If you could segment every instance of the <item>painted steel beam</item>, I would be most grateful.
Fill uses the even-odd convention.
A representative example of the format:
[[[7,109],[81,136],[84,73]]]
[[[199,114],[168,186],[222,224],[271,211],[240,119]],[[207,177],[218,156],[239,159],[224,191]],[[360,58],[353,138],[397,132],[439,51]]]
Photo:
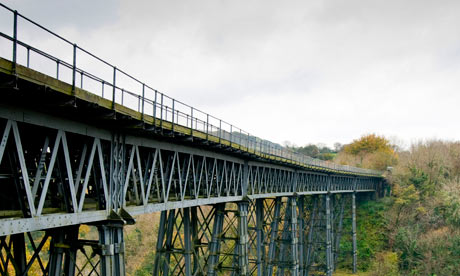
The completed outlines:
[[[305,171],[257,161],[247,161],[225,154],[125,134],[112,133],[108,140],[106,131],[76,123],[74,130],[71,121],[46,116],[26,119],[13,112],[8,118],[22,118],[26,123],[10,119],[0,119],[0,131],[3,127],[3,134],[0,146],[0,174],[10,175],[5,186],[11,190],[17,189],[18,197],[12,199],[10,206],[23,206],[12,210],[0,208],[0,213],[13,214],[11,218],[0,219],[0,236],[106,220],[111,211],[119,212],[122,208],[132,215],[228,202],[240,201],[246,198],[252,200],[285,196],[364,192],[375,191],[380,182],[378,178],[329,175],[312,171]],[[55,122],[49,127],[45,127],[45,118]],[[89,207],[89,202],[97,202]],[[58,202],[65,202],[64,207]]]

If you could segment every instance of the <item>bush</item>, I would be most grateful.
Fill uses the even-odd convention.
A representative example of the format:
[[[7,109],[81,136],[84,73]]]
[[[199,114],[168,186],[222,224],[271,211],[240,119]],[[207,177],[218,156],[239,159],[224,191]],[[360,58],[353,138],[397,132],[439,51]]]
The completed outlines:
[[[399,163],[394,169],[393,174],[389,178],[393,191],[393,204],[390,204],[386,217],[390,225],[388,234],[391,249],[398,253],[400,270],[403,275],[427,275],[431,276],[438,275],[460,275],[460,196],[459,192],[460,186],[460,143],[454,143],[438,141],[429,141],[424,143],[419,143],[412,146],[409,152],[401,153]]]
[[[371,266],[371,272],[368,276],[399,276],[398,262],[399,262],[397,253],[393,252],[386,251],[382,251],[382,252],[377,253],[375,258]]]
[[[398,266],[400,275],[454,276],[460,273],[460,142],[431,141],[416,143],[407,151],[392,154],[391,150],[378,150],[390,145],[375,135],[355,141],[336,156],[335,162],[353,164],[366,168],[382,168],[387,164],[395,164],[391,174],[386,176],[390,184],[392,196],[376,202],[363,203],[358,208],[358,249],[359,269],[370,270],[369,275],[377,276],[384,275],[398,275]],[[342,248],[351,248],[347,240]],[[395,162],[394,158],[400,158]]]
[[[395,248],[400,254],[400,265],[402,270],[409,271],[413,270],[416,266],[420,264],[423,259],[423,256],[418,244],[418,229],[414,229],[410,227],[400,228],[396,236],[395,243]]]
[[[372,261],[375,257],[377,252],[384,250],[387,241],[386,234],[385,236],[387,226],[384,215],[385,209],[385,204],[383,200],[375,201],[368,201],[358,198],[357,205],[357,235],[358,257],[358,269],[361,270],[366,271],[371,267]],[[340,247],[339,268],[351,269],[350,265],[352,264],[352,242],[351,235],[342,235]],[[351,233],[352,230],[351,219],[344,219],[343,224],[343,233]],[[351,217],[351,211],[346,216]]]

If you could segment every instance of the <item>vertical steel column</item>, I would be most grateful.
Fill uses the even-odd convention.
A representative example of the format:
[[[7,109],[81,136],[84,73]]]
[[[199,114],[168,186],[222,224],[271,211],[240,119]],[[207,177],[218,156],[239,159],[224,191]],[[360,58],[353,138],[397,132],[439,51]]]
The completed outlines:
[[[297,202],[299,212],[298,221],[298,229],[299,227],[298,234],[299,232],[298,241],[298,251],[299,275],[304,275],[305,264],[304,255],[304,249],[305,243],[304,245],[305,236],[304,229],[305,231],[304,218],[305,214],[304,213],[304,203],[305,197],[302,195],[298,197],[298,204]]]
[[[99,236],[99,243],[101,247],[101,259],[100,263],[101,267],[101,275],[106,276],[115,275],[114,266],[115,266],[114,261],[114,248],[112,242],[112,234],[109,226],[105,225],[100,225],[102,226],[98,226]]]
[[[101,275],[106,276],[124,276],[125,274],[124,252],[123,229],[124,221],[120,219],[121,220],[114,220],[107,221],[107,222],[98,226],[99,238],[99,244],[101,248]]]
[[[62,269],[63,249],[61,245],[64,243],[64,233],[58,229],[53,229],[52,240],[51,238],[50,255],[50,259],[48,267],[49,267],[49,276],[61,276],[62,274]],[[101,259],[102,261],[102,256]]]
[[[275,200],[275,207],[273,219],[271,226],[270,241],[269,247],[268,258],[266,267],[267,267],[265,272],[264,275],[269,276],[273,275],[273,269],[275,254],[276,245],[275,243],[277,238],[279,221],[280,220],[281,198],[282,197],[277,197]]]
[[[112,275],[115,276],[125,276],[124,246],[123,237],[123,226],[124,222],[122,220],[118,221],[113,220],[98,226],[99,236],[99,244],[101,247],[101,275],[106,276]]]
[[[352,197],[352,235],[353,255],[353,273],[356,273],[357,271],[357,242],[356,223],[356,192],[353,192]]]
[[[169,211],[168,217],[168,221],[166,234],[165,249],[164,258],[165,260],[163,268],[163,275],[169,275],[169,268],[171,252],[172,244],[172,240],[174,229],[173,229],[175,221],[175,211],[174,209]]]
[[[289,228],[291,221],[291,210],[292,204],[291,206],[292,198],[288,196],[288,200],[286,204],[284,217],[283,224],[283,229],[281,237],[281,243],[279,253],[279,258],[277,262],[278,267],[277,270],[277,276],[281,276],[285,275],[285,269],[287,265],[285,265],[289,263],[288,256],[289,258],[288,248],[289,247],[285,245],[289,242],[290,244],[290,233]]]
[[[217,265],[219,260],[220,242],[220,237],[222,230],[224,219],[225,203],[215,204],[215,209],[214,226],[213,226],[211,242],[209,244],[208,272],[208,276],[213,276],[217,275],[216,268],[215,266]]]
[[[294,197],[291,200],[291,204],[290,208],[291,214],[290,218],[291,230],[291,250],[292,260],[290,271],[291,269],[291,276],[298,276],[299,274],[299,263],[298,238],[297,219],[298,221],[297,212],[297,199],[298,198]]]
[[[15,234],[10,236],[11,241],[13,246],[13,255],[14,261],[12,261],[16,264],[15,269],[16,275],[27,275],[27,274],[23,272],[26,270],[27,263],[26,258],[26,253],[25,240],[24,233],[19,233],[21,234]]]
[[[331,270],[333,271],[335,270],[334,266],[334,262],[335,256],[334,258],[335,248],[334,249],[335,241],[336,227],[335,223],[336,219],[336,215],[335,208],[337,200],[337,195],[335,194],[330,194],[330,200],[329,204],[330,208],[330,215],[329,215],[331,224],[330,222],[331,228],[330,226],[331,244]],[[332,187],[332,182],[331,185]]]
[[[125,245],[124,247],[123,227],[123,223],[118,223],[112,227],[113,235],[114,249],[115,271],[116,275],[124,276],[125,274],[125,266],[124,253]]]
[[[326,275],[328,276],[332,276],[332,269],[333,271],[332,263],[333,259],[332,252],[332,241],[331,220],[331,216],[330,199],[330,195],[329,193],[325,195],[325,199],[326,219]]]
[[[161,275],[160,274],[160,264],[162,257],[164,236],[166,231],[165,227],[166,223],[167,211],[162,211],[161,214],[160,219],[160,223],[158,231],[158,237],[156,247],[155,258],[154,263],[153,276]]]
[[[264,225],[264,212],[263,207],[264,200],[265,199],[261,198],[260,199],[256,199],[256,221],[257,249],[257,274],[258,276],[262,276],[263,270],[263,261],[265,253],[265,249],[263,244],[264,238],[263,223]]]
[[[48,264],[49,274],[47,274],[53,276],[70,275],[75,275],[76,265],[76,260],[78,245],[78,241],[79,225],[73,225],[75,226],[70,226],[52,229],[52,237],[51,242],[50,253],[49,266]],[[27,275],[22,273],[18,275]],[[112,274],[115,275],[120,275],[118,274]]]
[[[337,265],[339,252],[340,252],[340,243],[342,234],[343,224],[343,218],[345,201],[344,194],[342,194],[340,200],[340,206],[339,219],[338,223],[337,232],[335,236],[334,265],[334,272],[335,270]]]
[[[67,231],[66,232],[66,244],[70,246],[71,247],[67,249],[64,260],[64,275],[75,275],[75,271],[77,256],[77,246],[79,229],[79,225],[75,225],[77,226],[72,226],[66,227]]]
[[[197,272],[199,265],[199,250],[197,249],[198,243],[201,243],[198,236],[198,220],[197,209],[198,207],[194,206],[196,207],[191,207],[190,212],[191,210],[191,228],[192,242],[193,252],[195,252],[195,254],[193,254],[193,274],[194,276]]]
[[[235,243],[233,247],[233,253],[232,264],[230,269],[231,271],[230,276],[236,276],[240,274],[239,256],[239,236],[236,232],[237,236],[235,240]],[[225,233],[222,233],[222,237],[226,237]],[[236,229],[238,233],[238,224],[236,228]],[[223,262],[222,265],[224,264]],[[230,268],[225,268],[228,269]]]
[[[185,267],[185,274],[186,276],[190,276],[192,275],[191,264],[192,244],[191,239],[191,229],[190,212],[190,208],[184,208],[183,211],[184,217],[183,215],[184,235],[184,247],[185,253],[184,251]]]
[[[238,202],[238,235],[239,239],[238,244],[238,255],[239,275],[244,276],[249,276],[249,271],[248,244],[249,240],[248,231],[248,210],[249,202],[245,201],[240,201],[242,202]]]
[[[318,203],[319,200],[317,195],[313,195],[313,206],[311,210],[310,211],[310,216],[309,229],[307,245],[306,264],[305,271],[305,275],[308,275],[309,270],[312,263],[313,253],[313,236],[314,232],[315,220],[317,215]]]

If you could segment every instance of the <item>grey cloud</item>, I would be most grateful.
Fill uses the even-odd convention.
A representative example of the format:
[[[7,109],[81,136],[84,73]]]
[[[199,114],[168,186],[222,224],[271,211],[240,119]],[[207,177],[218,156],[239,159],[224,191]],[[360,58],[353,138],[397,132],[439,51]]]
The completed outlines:
[[[118,11],[119,0],[95,1],[90,0],[68,1],[43,0],[39,1],[31,0],[4,0],[4,4],[32,19],[49,28],[56,29],[71,25],[76,26],[84,31],[106,24],[114,24],[119,16],[119,9]]]
[[[278,142],[289,140],[300,145],[310,142],[345,143],[366,132],[376,132],[388,135],[399,135],[407,141],[419,137],[437,137],[460,138],[460,132],[450,127],[460,115],[452,103],[460,102],[458,76],[460,72],[460,33],[456,30],[460,23],[460,1],[365,1],[361,0],[307,1],[141,1],[85,2],[72,6],[49,0],[44,2],[22,1],[8,1],[7,3],[42,23],[71,33],[77,42],[162,91],[183,101],[243,127],[250,132]],[[59,11],[53,14],[52,7]]]

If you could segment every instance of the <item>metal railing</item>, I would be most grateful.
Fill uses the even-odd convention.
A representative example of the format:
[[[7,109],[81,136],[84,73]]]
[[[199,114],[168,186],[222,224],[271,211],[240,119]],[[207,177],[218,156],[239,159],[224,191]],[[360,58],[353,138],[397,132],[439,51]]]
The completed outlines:
[[[334,163],[312,158],[303,154],[297,153],[290,149],[269,141],[258,138],[229,123],[166,95],[106,61],[26,17],[14,10],[0,3],[0,7],[13,15],[12,35],[0,32],[1,41],[10,41],[12,48],[13,73],[16,73],[16,64],[22,64],[18,62],[20,46],[25,52],[22,65],[31,68],[31,53],[40,56],[55,64],[55,78],[71,85],[73,93],[76,88],[84,89],[89,92],[110,100],[114,110],[117,104],[130,108],[139,112],[143,120],[146,115],[152,117],[155,125],[162,127],[164,122],[169,122],[173,132],[179,126],[190,128],[192,135],[195,131],[201,133],[208,140],[212,138],[219,143],[226,142],[232,147],[240,150],[270,158],[279,158],[287,162],[344,172],[372,175],[381,175],[380,171],[358,168]],[[31,25],[71,47],[71,56],[70,60],[59,58],[33,46],[19,39],[18,32],[18,23]],[[91,73],[77,66],[77,62],[83,58],[91,60],[109,68],[112,72],[111,80],[95,72]],[[65,70],[70,74],[70,78],[65,79],[62,75]],[[51,70],[47,65],[47,70],[33,69],[42,72]],[[129,90],[126,84],[131,83]],[[86,83],[91,81],[92,85]]]

